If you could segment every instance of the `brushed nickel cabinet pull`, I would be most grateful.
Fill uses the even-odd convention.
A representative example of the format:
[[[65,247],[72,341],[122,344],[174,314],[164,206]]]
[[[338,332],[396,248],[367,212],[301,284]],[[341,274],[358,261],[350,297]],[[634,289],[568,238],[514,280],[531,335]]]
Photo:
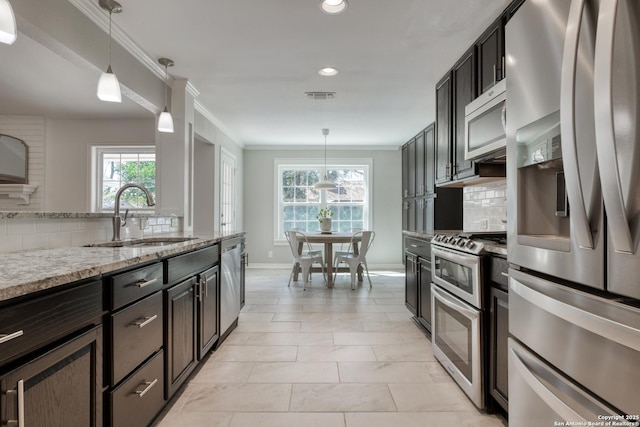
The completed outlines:
[[[153,321],[159,317],[156,315],[154,315],[150,317],[146,317],[135,322],[132,324],[137,326],[140,328],[142,328],[146,326]]]
[[[146,386],[143,390],[136,390],[135,393],[137,395],[141,398],[149,391],[150,391],[153,386],[158,382],[157,378],[150,382],[146,382],[142,383]]]
[[[500,272],[501,275],[508,278],[509,276],[509,274],[505,272]]]
[[[2,344],[21,336],[24,334],[23,330],[19,330],[10,334],[0,334],[0,344]]]
[[[147,286],[155,283],[159,279],[155,278],[154,279],[148,280],[144,280],[144,279],[137,282],[134,285],[138,287],[139,288],[143,288]]]

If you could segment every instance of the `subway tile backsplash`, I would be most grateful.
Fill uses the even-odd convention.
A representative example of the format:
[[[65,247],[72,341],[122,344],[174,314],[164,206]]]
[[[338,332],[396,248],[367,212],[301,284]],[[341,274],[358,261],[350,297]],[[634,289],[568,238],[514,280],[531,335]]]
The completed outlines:
[[[506,231],[506,225],[507,206],[506,197],[506,180],[501,180],[476,186],[465,187],[463,191],[463,224],[464,230],[471,231]]]
[[[0,217],[0,253],[14,252],[24,250],[45,249],[72,246],[77,246],[112,239],[112,218],[78,218],[56,217],[51,218],[36,216],[31,218],[17,217],[13,218],[5,215]],[[135,217],[127,219],[127,225],[121,229],[121,239],[139,238],[160,233],[182,232],[182,218],[170,217]]]

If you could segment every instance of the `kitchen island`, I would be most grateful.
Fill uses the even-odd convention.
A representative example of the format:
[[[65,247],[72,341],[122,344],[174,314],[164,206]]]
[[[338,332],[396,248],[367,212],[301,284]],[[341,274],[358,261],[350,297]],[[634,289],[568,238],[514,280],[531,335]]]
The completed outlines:
[[[47,425],[83,426],[148,426],[182,386],[214,346],[237,325],[237,319],[224,331],[220,330],[221,292],[226,277],[221,272],[221,245],[230,240],[241,240],[244,249],[244,232],[196,237],[180,233],[163,236],[168,242],[158,246],[88,247],[71,247],[4,253],[0,274],[0,392],[7,397],[0,406],[0,425],[44,419]],[[243,264],[225,267],[235,269],[243,279]],[[239,283],[237,303],[239,311],[243,286]],[[167,238],[190,237],[190,241],[174,242]]]

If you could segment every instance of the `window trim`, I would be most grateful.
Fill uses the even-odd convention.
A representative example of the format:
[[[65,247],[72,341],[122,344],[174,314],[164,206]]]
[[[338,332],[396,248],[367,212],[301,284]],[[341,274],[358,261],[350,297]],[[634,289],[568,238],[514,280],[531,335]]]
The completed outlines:
[[[318,167],[323,172],[325,167],[324,163],[324,159],[296,158],[274,158],[274,195],[275,197],[273,223],[273,244],[277,246],[288,244],[285,238],[279,236],[281,221],[281,191],[282,189],[280,184],[281,172],[282,168],[301,167]],[[373,223],[373,212],[372,214],[373,198],[372,184],[373,178],[373,158],[326,158],[327,169],[338,168],[365,168],[365,191],[364,216],[368,229]],[[321,206],[326,206],[326,202],[321,195]]]
[[[102,171],[102,154],[107,153],[130,153],[134,154],[143,153],[151,153],[156,154],[156,149],[155,145],[147,144],[128,144],[109,143],[105,144],[93,144],[90,151],[91,159],[91,177],[90,212],[102,213],[103,212],[109,213],[114,211],[113,209],[107,210],[101,208],[101,199],[99,196],[102,192],[102,184],[103,180]],[[150,209],[141,209],[135,211],[142,212],[150,211]]]

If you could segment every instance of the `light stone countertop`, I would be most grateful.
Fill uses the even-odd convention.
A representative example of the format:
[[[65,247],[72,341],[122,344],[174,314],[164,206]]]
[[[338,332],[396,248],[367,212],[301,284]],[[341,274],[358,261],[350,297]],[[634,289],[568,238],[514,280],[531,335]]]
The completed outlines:
[[[235,237],[244,235],[244,232],[236,232],[225,235],[195,236],[185,233],[173,233],[166,235],[156,235],[152,237],[196,237],[196,239],[164,246],[146,247],[87,247],[77,246],[17,252],[2,254],[0,258],[0,302],[32,293],[118,270],[124,268],[208,246]]]
[[[22,219],[41,218],[52,219],[75,218],[112,218],[115,213],[103,212],[99,213],[83,212],[52,212],[30,211],[0,211],[0,219]],[[129,213],[128,217],[133,218],[173,217],[179,218],[181,216],[174,214],[166,214],[151,212],[140,212],[133,211]]]

